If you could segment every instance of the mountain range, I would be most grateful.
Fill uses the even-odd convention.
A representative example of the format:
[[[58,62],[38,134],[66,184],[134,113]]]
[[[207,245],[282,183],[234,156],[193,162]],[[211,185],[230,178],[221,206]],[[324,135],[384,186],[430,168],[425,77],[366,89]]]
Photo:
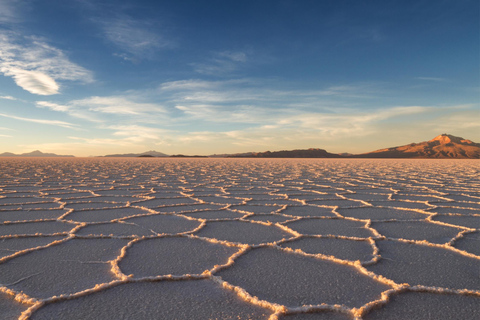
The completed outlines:
[[[152,151],[148,151],[141,153],[134,153],[120,154],[116,154],[106,155],[103,157],[169,157],[169,155],[159,152],[151,150]]]
[[[431,140],[419,143],[412,143],[408,145],[377,150],[372,152],[353,156],[353,157],[370,158],[446,158],[465,159],[469,158],[474,159],[480,159],[480,144],[462,138],[447,134],[443,134],[436,137]]]
[[[226,155],[226,157],[272,158],[433,158],[444,159],[448,158],[455,159],[480,159],[480,144],[462,138],[447,134],[442,134],[430,140],[418,143],[412,143],[407,145],[382,149],[371,152],[360,154],[350,154],[346,153],[338,154],[329,153],[322,149],[290,150],[271,152],[249,153]]]
[[[244,158],[424,158],[428,159],[432,158],[441,159],[480,159],[480,144],[466,139],[448,134],[442,134],[430,140],[418,143],[413,143],[406,145],[382,149],[371,152],[360,154],[356,154],[344,153],[340,154],[330,153],[323,149],[314,148],[306,149],[258,152],[252,152],[232,154],[218,154],[207,156],[210,157]],[[105,155],[104,157],[202,157],[204,156],[170,155],[155,151],[148,151],[141,153],[134,153]],[[29,153],[17,154],[7,152],[0,154],[0,157],[74,157],[71,155],[58,155],[51,153],[45,153],[37,150]]]
[[[16,154],[8,152],[2,153],[1,152],[0,157],[75,157],[72,155],[59,155],[52,153],[44,153],[38,150],[34,150],[36,151],[28,152],[30,153]]]

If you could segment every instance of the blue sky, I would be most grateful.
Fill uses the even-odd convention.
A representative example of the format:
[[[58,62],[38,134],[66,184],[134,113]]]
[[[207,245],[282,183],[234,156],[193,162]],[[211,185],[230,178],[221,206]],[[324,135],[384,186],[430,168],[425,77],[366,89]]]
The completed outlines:
[[[35,150],[80,156],[155,150],[170,154],[204,154],[275,150],[317,147],[333,152],[366,152],[381,148],[428,140],[444,132],[480,142],[480,5],[477,0],[321,1],[296,0],[186,1],[0,0],[0,152],[27,152]]]

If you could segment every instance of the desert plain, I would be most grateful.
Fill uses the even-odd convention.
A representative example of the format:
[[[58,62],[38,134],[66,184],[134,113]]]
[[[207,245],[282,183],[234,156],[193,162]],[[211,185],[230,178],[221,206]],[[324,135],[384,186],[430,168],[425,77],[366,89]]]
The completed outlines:
[[[37,158],[2,158],[0,169],[0,319],[278,319],[285,320],[480,319],[480,164],[478,160],[306,159]]]

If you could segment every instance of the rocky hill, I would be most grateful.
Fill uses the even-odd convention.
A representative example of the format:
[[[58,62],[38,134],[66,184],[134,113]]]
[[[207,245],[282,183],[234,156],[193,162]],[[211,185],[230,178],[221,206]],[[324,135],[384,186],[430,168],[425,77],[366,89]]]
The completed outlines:
[[[413,143],[402,146],[388,148],[353,156],[353,157],[368,158],[440,158],[471,159],[480,159],[480,144],[463,138],[447,134],[442,134],[428,141],[417,143]]]
[[[309,149],[287,150],[277,151],[272,152],[270,151],[262,152],[254,153],[256,152],[241,154],[230,155],[227,157],[233,157],[264,158],[343,158],[344,156],[337,154],[330,153],[322,149],[311,148]]]

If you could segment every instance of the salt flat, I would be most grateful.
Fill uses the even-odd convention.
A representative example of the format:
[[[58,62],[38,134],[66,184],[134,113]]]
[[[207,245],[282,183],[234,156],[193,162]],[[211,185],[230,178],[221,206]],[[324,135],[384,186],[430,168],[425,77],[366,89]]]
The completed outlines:
[[[480,319],[480,162],[475,160],[255,159],[41,158],[37,159],[2,158],[0,169],[0,319],[280,319],[284,320],[337,319],[365,320],[373,319]]]

